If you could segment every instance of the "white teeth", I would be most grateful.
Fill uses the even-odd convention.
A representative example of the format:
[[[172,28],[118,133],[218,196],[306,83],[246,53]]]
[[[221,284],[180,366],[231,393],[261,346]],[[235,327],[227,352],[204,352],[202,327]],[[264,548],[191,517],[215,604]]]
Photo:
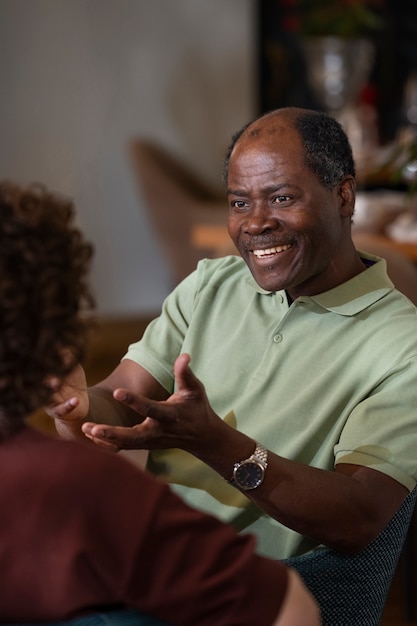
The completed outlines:
[[[287,250],[292,246],[288,244],[287,245],[279,246],[267,249],[265,249],[253,250],[253,254],[258,258],[260,258],[274,254],[282,252]]]

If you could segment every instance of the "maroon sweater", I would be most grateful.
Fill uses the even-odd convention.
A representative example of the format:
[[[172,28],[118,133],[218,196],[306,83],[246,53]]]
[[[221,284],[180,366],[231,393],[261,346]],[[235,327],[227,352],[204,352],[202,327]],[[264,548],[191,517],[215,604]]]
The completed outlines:
[[[278,614],[287,583],[287,574],[283,564],[254,555],[254,537],[236,534],[232,528],[185,505],[168,487],[121,457],[88,444],[62,441],[27,428],[0,444],[0,622],[63,620],[101,609],[134,607],[177,625],[207,626],[211,625],[257,626],[270,625]]]

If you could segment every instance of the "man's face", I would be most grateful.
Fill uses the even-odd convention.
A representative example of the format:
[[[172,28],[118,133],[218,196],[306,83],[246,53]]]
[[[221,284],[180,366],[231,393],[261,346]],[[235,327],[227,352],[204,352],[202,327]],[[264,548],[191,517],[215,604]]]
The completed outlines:
[[[231,156],[228,175],[229,233],[236,247],[247,264],[256,282],[264,289],[270,291],[286,289],[293,298],[303,295],[313,295],[327,290],[343,281],[343,259],[338,259],[340,244],[345,233],[350,233],[350,226],[346,231],[346,209],[341,208],[342,203],[339,186],[331,191],[325,188],[314,174],[303,162],[303,148],[298,133],[287,125],[276,123],[272,129],[270,121],[268,129],[262,128],[256,133],[245,133],[236,144]]]

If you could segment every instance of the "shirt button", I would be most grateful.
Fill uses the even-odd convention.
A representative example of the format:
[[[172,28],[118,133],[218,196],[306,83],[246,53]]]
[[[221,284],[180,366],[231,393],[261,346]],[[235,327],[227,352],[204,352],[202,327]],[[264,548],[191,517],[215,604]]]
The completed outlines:
[[[284,302],[284,298],[282,294],[279,294],[278,297],[278,302],[282,304]]]
[[[283,338],[281,333],[278,333],[274,335],[273,338],[274,343],[281,343]]]

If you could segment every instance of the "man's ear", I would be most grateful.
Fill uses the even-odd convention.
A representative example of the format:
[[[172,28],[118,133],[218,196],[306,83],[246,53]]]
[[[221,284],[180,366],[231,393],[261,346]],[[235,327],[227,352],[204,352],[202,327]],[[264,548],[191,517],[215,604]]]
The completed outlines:
[[[356,191],[356,183],[355,179],[351,176],[347,176],[338,184],[338,192],[340,200],[340,213],[342,217],[347,217],[351,218],[353,216],[355,203]]]

